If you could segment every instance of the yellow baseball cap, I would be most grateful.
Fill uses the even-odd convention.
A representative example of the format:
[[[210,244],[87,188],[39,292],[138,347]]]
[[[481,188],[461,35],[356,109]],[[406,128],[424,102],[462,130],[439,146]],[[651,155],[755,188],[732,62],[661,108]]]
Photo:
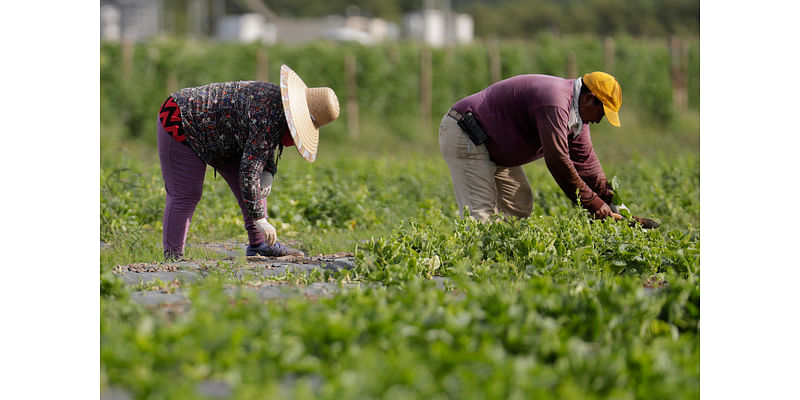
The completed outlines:
[[[618,128],[620,124],[618,112],[621,106],[622,100],[620,85],[612,75],[598,71],[583,75],[583,82],[594,95],[603,103],[605,115],[610,123]]]

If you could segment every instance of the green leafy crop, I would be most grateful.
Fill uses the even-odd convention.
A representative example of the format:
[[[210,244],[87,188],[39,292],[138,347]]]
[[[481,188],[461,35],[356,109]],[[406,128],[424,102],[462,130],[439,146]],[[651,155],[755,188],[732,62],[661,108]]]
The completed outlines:
[[[464,399],[679,399],[699,397],[700,288],[699,116],[658,108],[671,99],[665,44],[619,37],[615,72],[626,90],[626,107],[637,105],[642,117],[627,107],[623,129],[592,128],[594,147],[606,171],[625,171],[611,179],[615,203],[628,205],[637,215],[658,218],[661,228],[646,230],[623,221],[595,221],[562,193],[542,161],[524,166],[534,200],[532,216],[525,219],[497,219],[485,224],[458,215],[448,168],[440,154],[435,129],[418,130],[420,47],[407,42],[372,47],[319,43],[296,47],[162,41],[136,44],[130,78],[121,76],[122,51],[117,44],[101,44],[100,287],[100,390],[120,390],[137,399],[186,399],[215,397],[202,388],[221,384],[233,399],[291,398],[296,399]],[[311,254],[353,252],[353,268],[264,278],[242,257],[231,260],[197,246],[203,242],[232,242],[243,247],[247,240],[240,210],[225,181],[208,169],[200,203],[190,225],[186,257],[204,264],[204,278],[178,284],[129,285],[114,270],[115,265],[162,261],[161,224],[165,195],[155,143],[155,110],[169,93],[166,82],[184,86],[222,80],[255,78],[258,50],[268,51],[272,74],[280,63],[288,63],[313,85],[327,85],[344,94],[343,54],[350,52],[356,56],[362,121],[360,136],[350,137],[344,115],[321,133],[319,158],[311,165],[289,148],[284,151],[266,209],[281,239]],[[503,42],[499,47],[502,74],[564,72],[568,51],[581,48],[580,71],[602,68],[602,48],[596,38],[542,36],[534,43]],[[433,107],[440,118],[452,101],[486,87],[490,68],[485,44],[433,51]],[[252,289],[264,284],[295,288],[325,283],[337,287],[330,294],[264,300]],[[166,294],[185,296],[185,303],[145,306],[135,300],[145,292],[165,288]],[[665,122],[678,117],[677,127]]]

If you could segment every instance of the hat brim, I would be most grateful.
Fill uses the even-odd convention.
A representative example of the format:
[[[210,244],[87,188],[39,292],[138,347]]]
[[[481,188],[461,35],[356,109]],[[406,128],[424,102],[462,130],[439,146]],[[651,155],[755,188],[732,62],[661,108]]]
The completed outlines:
[[[280,86],[282,101],[286,122],[293,140],[298,151],[303,158],[310,162],[314,162],[316,157],[319,138],[319,129],[315,126],[310,114],[307,102],[306,85],[298,75],[286,65],[282,65],[280,75]]]
[[[613,110],[609,107],[604,104],[604,112],[606,117],[610,124],[616,127],[620,127],[621,126],[619,118],[618,112]]]

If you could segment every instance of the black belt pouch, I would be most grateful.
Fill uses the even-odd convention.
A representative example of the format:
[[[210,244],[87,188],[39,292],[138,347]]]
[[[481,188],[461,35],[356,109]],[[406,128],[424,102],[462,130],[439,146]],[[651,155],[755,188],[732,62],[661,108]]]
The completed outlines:
[[[478,123],[471,111],[467,111],[457,123],[467,134],[471,141],[477,146],[482,144],[488,140],[488,136]]]

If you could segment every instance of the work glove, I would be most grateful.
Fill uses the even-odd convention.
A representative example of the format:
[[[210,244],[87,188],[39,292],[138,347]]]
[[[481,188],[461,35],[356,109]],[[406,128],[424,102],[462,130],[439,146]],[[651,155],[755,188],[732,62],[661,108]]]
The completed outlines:
[[[260,181],[261,191],[260,193],[262,198],[266,197],[270,194],[273,181],[273,174],[265,170],[264,170],[261,175]]]
[[[274,245],[277,241],[277,236],[276,229],[268,222],[266,218],[262,218],[255,221],[256,229],[265,235],[265,241],[269,246]]]

